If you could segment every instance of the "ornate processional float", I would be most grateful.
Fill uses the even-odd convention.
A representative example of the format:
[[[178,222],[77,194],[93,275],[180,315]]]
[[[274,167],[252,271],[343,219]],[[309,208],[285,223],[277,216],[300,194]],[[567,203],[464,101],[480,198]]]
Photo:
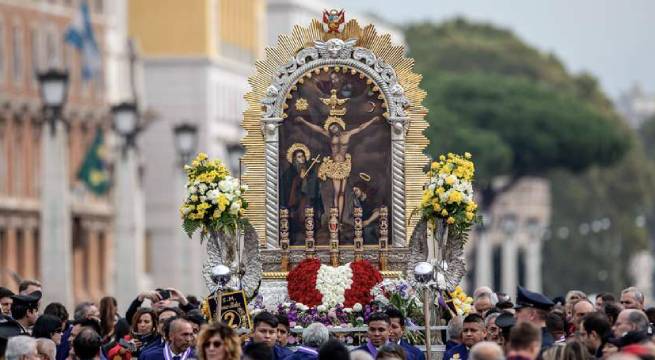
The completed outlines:
[[[367,312],[392,304],[421,322],[423,303],[442,303],[453,311],[466,311],[466,296],[459,297],[457,285],[465,273],[463,249],[467,231],[476,218],[471,185],[474,167],[468,156],[448,155],[431,164],[423,152],[429,142],[422,133],[428,126],[424,119],[427,111],[421,104],[426,93],[418,87],[422,76],[413,72],[413,60],[405,57],[404,47],[391,45],[390,36],[377,33],[373,24],[362,28],[356,20],[344,21],[344,11],[325,11],[322,22],[315,19],[308,27],[295,26],[291,34],[280,36],[276,47],[267,49],[265,59],[256,63],[257,72],[249,80],[253,90],[246,95],[248,106],[243,119],[245,154],[242,159],[245,170],[240,181],[229,176],[221,162],[210,160],[202,153],[188,168],[187,198],[181,209],[185,230],[190,234],[199,229],[210,254],[202,272],[211,294],[206,305],[208,314],[247,328],[248,310],[233,310],[249,301],[251,310],[267,309],[289,313],[298,327],[315,320],[339,326],[356,326],[363,323]],[[429,282],[423,288],[437,290],[432,297],[419,298],[413,269],[423,261],[428,270],[415,278]],[[215,296],[221,293],[231,299],[226,302]]]

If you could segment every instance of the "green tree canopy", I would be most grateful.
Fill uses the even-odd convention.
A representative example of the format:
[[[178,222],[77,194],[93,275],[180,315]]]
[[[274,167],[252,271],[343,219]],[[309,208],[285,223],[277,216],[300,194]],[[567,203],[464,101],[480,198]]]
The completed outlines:
[[[635,215],[644,214],[652,217],[655,175],[653,164],[647,158],[637,136],[625,126],[593,76],[587,73],[570,74],[556,56],[541,52],[525,43],[511,32],[494,26],[456,19],[438,24],[423,23],[408,25],[405,33],[410,55],[416,62],[416,69],[424,75],[422,86],[429,94],[424,103],[430,111],[427,118],[430,124],[426,134],[430,140],[429,154],[433,156],[447,152],[470,152],[475,156],[477,185],[483,192],[483,205],[490,205],[498,189],[491,188],[491,180],[501,175],[516,179],[525,175],[545,176],[551,180],[552,200],[551,240],[545,246],[544,287],[549,294],[560,294],[573,287],[588,291],[616,291],[630,282],[626,272],[628,259],[638,250],[648,247],[648,228],[635,227]],[[578,227],[600,218],[611,219],[611,228],[604,232],[582,235]],[[654,158],[655,120],[640,129],[647,154]],[[559,228],[568,228],[570,236],[564,238],[557,237]]]

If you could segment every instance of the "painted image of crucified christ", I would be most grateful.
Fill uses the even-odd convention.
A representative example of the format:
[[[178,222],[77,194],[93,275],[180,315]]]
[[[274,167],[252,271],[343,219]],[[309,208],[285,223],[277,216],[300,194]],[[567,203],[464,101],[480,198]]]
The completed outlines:
[[[333,207],[338,208],[339,223],[341,223],[345,201],[346,184],[352,168],[352,163],[351,156],[348,152],[348,147],[352,136],[359,134],[376,121],[380,120],[380,116],[375,116],[353,129],[345,131],[345,123],[341,118],[335,117],[328,117],[323,127],[313,124],[306,120],[301,116],[297,116],[294,120],[298,123],[305,126],[315,133],[320,134],[328,139],[331,152],[331,156],[326,156],[322,159],[321,164],[318,170],[318,177],[323,181],[327,181],[331,179],[334,191],[333,200]]]

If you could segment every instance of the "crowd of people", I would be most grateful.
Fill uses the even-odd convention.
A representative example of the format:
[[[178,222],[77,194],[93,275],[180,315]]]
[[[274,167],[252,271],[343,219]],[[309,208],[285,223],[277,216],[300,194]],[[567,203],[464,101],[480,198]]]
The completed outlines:
[[[545,360],[604,359],[618,360],[655,359],[655,339],[653,331],[655,320],[655,308],[645,308],[643,292],[634,287],[625,288],[618,298],[610,293],[598,294],[592,299],[583,292],[576,290],[569,291],[565,297],[550,299],[542,294],[518,287],[515,302],[487,287],[480,287],[474,293],[473,312],[462,319],[454,317],[449,323],[448,340],[443,360],[499,360],[503,359],[522,360],[541,359]]]
[[[313,323],[302,330],[302,343],[289,347],[290,324],[287,318],[264,311],[253,317],[253,329],[245,335],[220,322],[207,323],[200,310],[198,300],[175,289],[157,289],[139,294],[130,305],[125,315],[119,314],[116,299],[107,296],[98,303],[84,302],[76,306],[71,317],[65,306],[54,301],[41,309],[41,285],[35,281],[25,281],[20,284],[18,294],[0,286],[0,360],[241,360],[312,360],[317,359],[354,360],[424,360],[425,353],[404,339],[407,330],[402,312],[392,307],[368,316],[366,339],[360,347],[350,349],[332,336],[325,324]],[[644,309],[644,295],[634,287],[623,290],[618,298],[611,294],[600,294],[591,299],[581,291],[571,291],[563,298],[550,299],[541,294],[519,287],[515,301],[485,286],[475,290],[473,311],[463,318],[454,316],[448,323],[448,332],[436,335],[446,340],[443,360],[532,360],[607,359],[616,360],[655,359],[655,341],[653,334],[654,308]]]

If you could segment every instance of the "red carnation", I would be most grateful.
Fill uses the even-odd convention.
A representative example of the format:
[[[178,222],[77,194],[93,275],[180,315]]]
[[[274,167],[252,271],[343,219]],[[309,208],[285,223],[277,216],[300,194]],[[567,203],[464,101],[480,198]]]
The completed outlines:
[[[316,259],[305,259],[298,264],[287,276],[287,281],[288,293],[291,300],[298,302],[310,307],[320,305],[322,302],[322,295],[316,288],[316,280],[318,272],[321,266],[320,260]]]
[[[344,307],[353,307],[354,303],[359,303],[363,305],[370,303],[372,299],[370,292],[373,287],[382,281],[382,277],[380,273],[371,263],[366,260],[351,262],[350,266],[353,273],[353,282],[350,288],[345,291],[345,298]]]

